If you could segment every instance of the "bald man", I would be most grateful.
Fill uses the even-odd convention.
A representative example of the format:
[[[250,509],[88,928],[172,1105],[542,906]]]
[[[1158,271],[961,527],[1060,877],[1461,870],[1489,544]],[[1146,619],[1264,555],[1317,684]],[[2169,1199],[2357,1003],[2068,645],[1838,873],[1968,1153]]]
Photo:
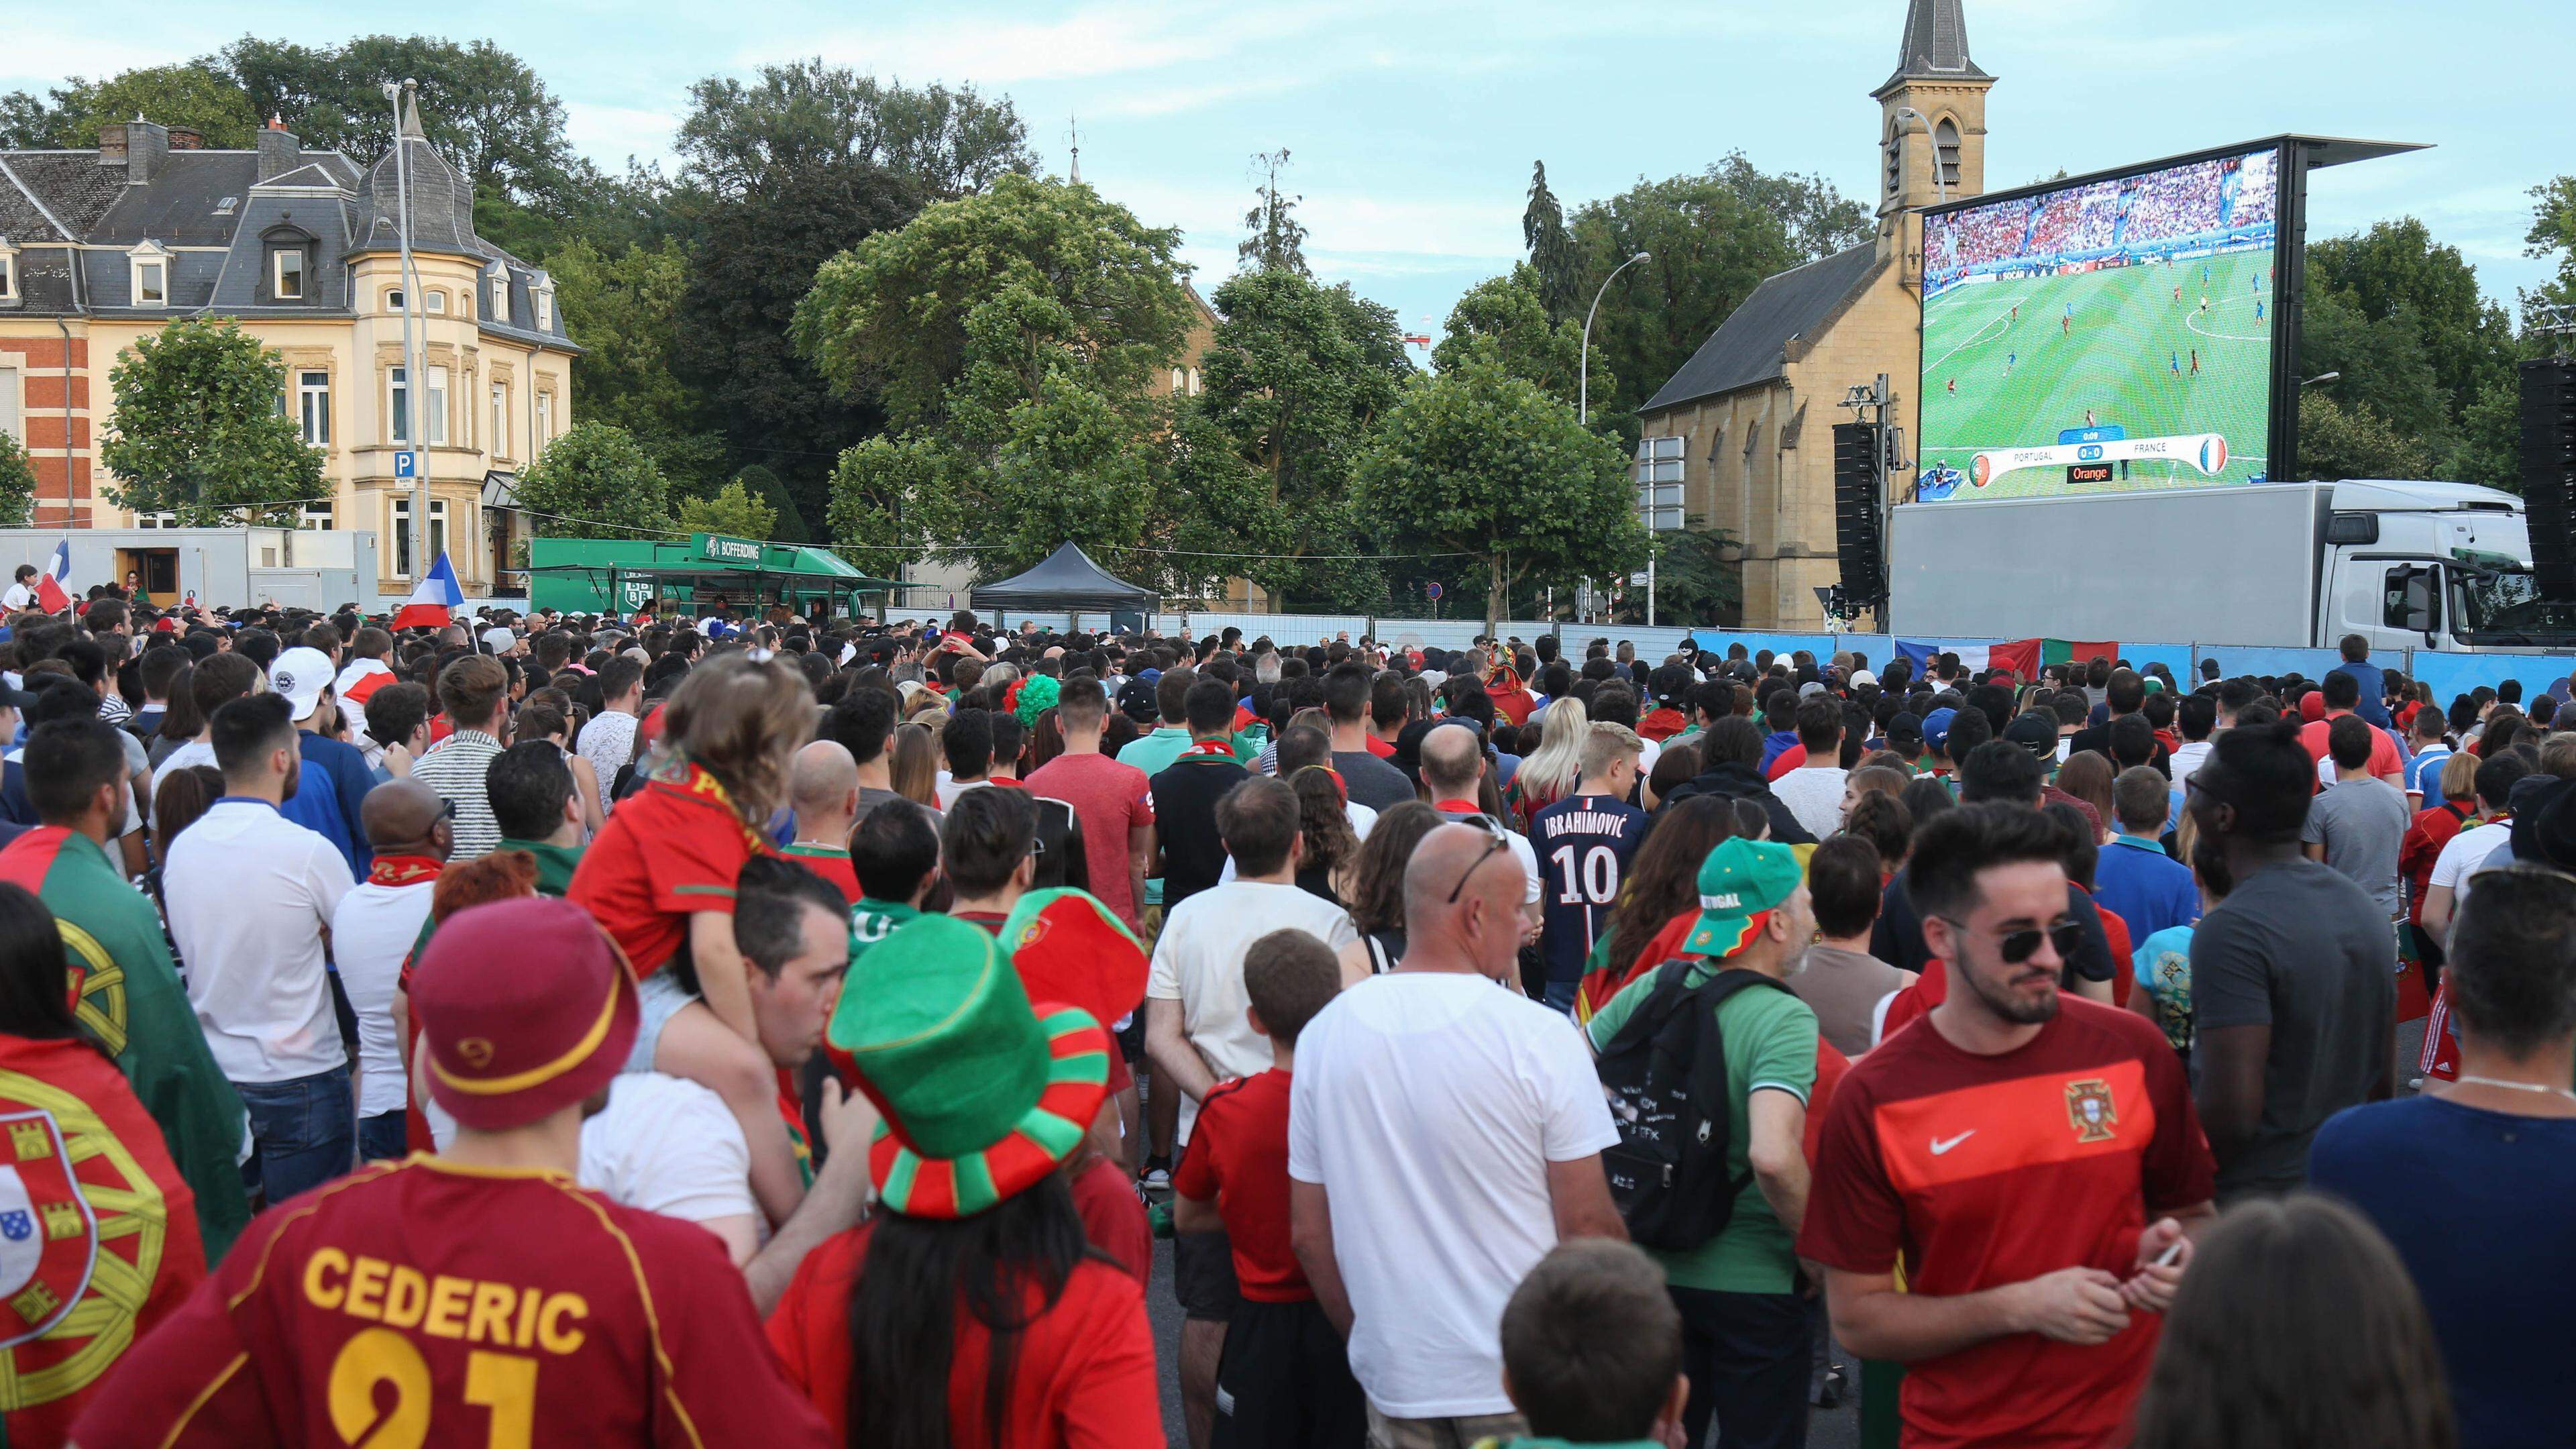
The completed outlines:
[[[1395,970],[1348,987],[1309,1022],[1297,1041],[1289,1130],[1292,1245],[1321,1306],[1347,1339],[1350,1366],[1371,1402],[1372,1443],[1461,1444],[1526,1432],[1503,1392],[1498,1328],[1504,1304],[1523,1276],[1564,1237],[1626,1237],[1599,1159],[1618,1139],[1586,1048],[1568,1018],[1520,994],[1515,980],[1526,879],[1517,855],[1490,829],[1457,823],[1426,834],[1405,868],[1406,954]],[[1421,1292],[1423,1263],[1445,1265],[1439,1294]],[[1422,1182],[1475,1183],[1474,1192],[1422,1192]]]
[[[368,877],[342,898],[331,920],[331,948],[358,1027],[358,1143],[364,1161],[404,1156],[406,1079],[396,1006],[401,968],[427,921],[434,886],[453,849],[453,819],[445,801],[428,786],[405,778],[373,787],[361,802],[360,819],[374,856]]]
[[[1541,883],[1536,855],[1528,840],[1496,816],[1486,813],[1480,802],[1480,787],[1486,767],[1482,736],[1472,724],[1449,722],[1432,729],[1420,742],[1420,774],[1423,789],[1434,809],[1469,825],[1480,825],[1503,838],[1524,871],[1525,893],[1521,907],[1528,939],[1535,941],[1542,925]]]
[[[802,748],[792,764],[790,797],[797,828],[796,840],[782,852],[833,883],[853,907],[863,896],[848,850],[848,842],[857,817],[860,794],[859,769],[848,748],[834,740],[818,740]]]

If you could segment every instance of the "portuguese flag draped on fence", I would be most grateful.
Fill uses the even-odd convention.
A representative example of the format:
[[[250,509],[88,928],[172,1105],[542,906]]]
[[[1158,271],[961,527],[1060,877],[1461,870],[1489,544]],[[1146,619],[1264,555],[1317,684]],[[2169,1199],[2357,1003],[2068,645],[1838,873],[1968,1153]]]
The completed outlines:
[[[2034,679],[2042,667],[2051,664],[2083,664],[2097,655],[2114,661],[2121,655],[2118,642],[2071,641],[2044,637],[1982,645],[1943,645],[1933,642],[1900,639],[1894,642],[1898,654],[1914,661],[1918,669],[1943,651],[1956,655],[1966,670],[2006,669],[2022,682]]]
[[[246,1117],[239,1096],[214,1062],[176,969],[155,910],[89,835],[48,825],[29,831],[0,852],[0,878],[36,893],[56,917],[64,939],[77,1021],[123,1070],[135,1095],[162,1129],[167,1149],[193,1193],[206,1260],[217,1262],[250,1218],[239,1166]]]

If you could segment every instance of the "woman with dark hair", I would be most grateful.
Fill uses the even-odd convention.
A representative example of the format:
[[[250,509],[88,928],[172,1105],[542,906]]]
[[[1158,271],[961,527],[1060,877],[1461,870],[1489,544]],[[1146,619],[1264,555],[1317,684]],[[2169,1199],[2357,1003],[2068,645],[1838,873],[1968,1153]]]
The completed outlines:
[[[1664,948],[1668,937],[1677,946],[1676,925],[1684,935],[1699,914],[1698,873],[1710,852],[1722,841],[1743,833],[1733,799],[1701,794],[1675,802],[1660,813],[1625,874],[1620,893],[1585,964],[1576,1006],[1578,1020],[1585,1020],[1640,971],[1676,953]]]
[[[2250,1199],[2230,1209],[2194,1243],[2193,1258],[2164,1322],[2155,1360],[2138,1406],[2131,1449],[2453,1449],[2458,1441],[2444,1368],[2430,1323],[2403,1261],[2370,1222],[2333,1199],[2306,1192],[2279,1199]]]
[[[63,939],[54,915],[37,896],[16,884],[0,883],[0,1036],[35,1041],[84,1041],[73,1015]]]
[[[1036,807],[1036,852],[1031,891],[1068,887],[1088,892],[1090,885],[1083,833],[1079,816],[1070,803],[1050,797],[1036,796],[1033,801]]]
[[[150,765],[157,772],[169,755],[204,731],[207,719],[198,706],[192,688],[195,665],[191,662],[182,665],[169,681],[166,712],[161,717],[147,753]]]
[[[1920,776],[1909,783],[1899,795],[1899,800],[1907,809],[1917,832],[1939,813],[1955,807],[1957,803],[1948,786],[1940,779]]]
[[[1910,854],[1913,825],[1911,814],[1899,795],[1869,790],[1854,805],[1845,820],[1845,832],[1869,841],[1878,852],[1882,889]]]
[[[1697,775],[1700,767],[1700,753],[1695,740],[1674,740],[1665,743],[1641,787],[1639,804],[1650,812],[1656,809],[1668,794]]]
[[[1406,953],[1404,879],[1410,858],[1422,838],[1444,822],[1444,816],[1423,801],[1408,801],[1382,812],[1359,849],[1352,875],[1356,885],[1349,912],[1360,939],[1340,949],[1340,960],[1345,986],[1392,969]]]
[[[2117,817],[2114,787],[2117,771],[2112,762],[2097,750],[2074,751],[2065,763],[2059,767],[2054,783],[2057,790],[2090,806],[2098,823],[2096,845],[2107,843],[2116,826]]]
[[[789,1376],[852,1449],[1122,1449],[1160,1439],[1153,1344],[1139,1281],[1087,1241],[1062,1163],[1076,1152],[1105,1095],[1109,1037],[1085,1010],[1026,999],[1013,972],[991,973],[994,944],[978,927],[944,916],[911,922],[869,950],[872,991],[846,998],[832,1033],[893,1130],[894,1150],[871,1159],[881,1208],[871,1221],[828,1240],[807,1255],[769,1321],[768,1336]]]

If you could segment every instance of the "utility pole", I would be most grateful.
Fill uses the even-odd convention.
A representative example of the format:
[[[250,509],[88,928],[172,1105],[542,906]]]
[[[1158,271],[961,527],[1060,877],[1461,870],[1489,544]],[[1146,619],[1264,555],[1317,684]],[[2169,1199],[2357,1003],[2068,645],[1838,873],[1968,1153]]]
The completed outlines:
[[[407,78],[397,87],[389,81],[383,88],[394,105],[400,268],[404,302],[402,326],[405,382],[405,422],[403,446],[414,461],[408,531],[412,569],[408,577],[416,583],[435,563],[427,554],[429,501],[426,458],[422,443],[425,437],[424,414],[428,391],[415,318],[419,308],[419,287],[412,249],[412,209],[408,186],[408,139],[417,132],[415,80]]]

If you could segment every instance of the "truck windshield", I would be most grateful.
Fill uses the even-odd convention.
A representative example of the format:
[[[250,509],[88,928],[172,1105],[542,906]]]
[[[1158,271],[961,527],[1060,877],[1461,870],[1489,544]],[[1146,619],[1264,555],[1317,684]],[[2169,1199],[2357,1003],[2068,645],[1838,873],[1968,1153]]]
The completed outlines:
[[[2541,642],[2536,638],[2517,640],[2504,636],[2545,634],[2560,637],[2576,632],[2576,601],[2543,599],[2531,570],[2454,567],[2451,571],[2457,633],[2496,636],[2492,642]]]

